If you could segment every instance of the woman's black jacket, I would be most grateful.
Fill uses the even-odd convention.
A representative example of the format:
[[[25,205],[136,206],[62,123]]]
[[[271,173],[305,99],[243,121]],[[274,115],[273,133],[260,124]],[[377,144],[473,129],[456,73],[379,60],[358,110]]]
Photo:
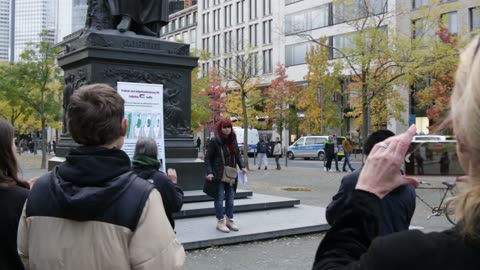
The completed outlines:
[[[241,157],[237,142],[235,140],[234,145],[235,152],[233,159],[229,150],[228,151],[225,145],[217,135],[214,139],[210,140],[206,154],[205,158],[206,170],[206,175],[213,174],[215,178],[211,181],[205,180],[204,188],[203,191],[208,195],[214,198],[217,196],[218,185],[221,181],[222,176],[224,167],[220,150],[222,150],[224,155],[225,164],[233,167],[237,165],[241,169],[245,168],[243,161]],[[237,184],[237,180],[234,185],[234,190],[236,190]]]

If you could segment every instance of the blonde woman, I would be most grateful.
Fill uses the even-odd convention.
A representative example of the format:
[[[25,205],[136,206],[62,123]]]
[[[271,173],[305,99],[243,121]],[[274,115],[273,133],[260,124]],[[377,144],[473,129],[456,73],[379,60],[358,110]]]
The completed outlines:
[[[344,209],[346,209],[333,225],[322,241],[317,251],[313,269],[365,269],[374,270],[387,269],[391,270],[402,269],[433,269],[437,270],[450,269],[479,269],[480,238],[480,161],[480,93],[480,40],[477,36],[462,54],[456,77],[456,84],[451,101],[451,116],[457,139],[457,153],[462,167],[468,176],[469,186],[464,194],[457,199],[457,216],[460,220],[459,225],[449,230],[442,232],[424,233],[416,229],[378,238],[381,209],[381,199],[391,191],[402,185],[418,185],[418,180],[400,174],[400,169],[412,139],[415,134],[415,127],[411,126],[406,132],[376,144],[372,150],[362,170],[355,190],[348,199]]]

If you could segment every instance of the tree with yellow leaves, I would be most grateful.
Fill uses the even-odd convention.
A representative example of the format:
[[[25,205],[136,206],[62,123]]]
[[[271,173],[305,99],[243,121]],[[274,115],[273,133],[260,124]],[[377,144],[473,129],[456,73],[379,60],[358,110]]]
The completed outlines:
[[[27,113],[34,117],[37,121],[37,128],[42,131],[42,159],[41,168],[46,169],[46,154],[47,136],[45,127],[49,123],[54,123],[57,125],[61,118],[61,100],[62,86],[60,82],[60,69],[53,64],[58,50],[48,41],[42,37],[42,41],[30,44],[27,48],[21,55],[21,62],[10,64],[7,69],[3,69],[3,76],[0,88],[2,93],[7,99],[13,112],[16,108],[25,109],[21,114]],[[41,36],[48,35],[45,31]],[[29,118],[24,118],[25,122]]]
[[[340,80],[342,67],[340,62],[333,63],[332,67],[328,60],[329,56],[329,52],[326,47],[318,45],[313,45],[307,53],[306,58],[306,62],[308,66],[308,72],[305,78],[308,82],[308,86],[300,92],[297,103],[297,108],[304,111],[305,116],[303,120],[300,124],[300,128],[306,132],[312,134],[325,134],[328,130],[340,128],[342,122],[342,112],[341,108],[336,101],[336,97],[341,96],[343,92],[341,87]],[[322,38],[318,41],[322,44],[326,42],[326,38]]]

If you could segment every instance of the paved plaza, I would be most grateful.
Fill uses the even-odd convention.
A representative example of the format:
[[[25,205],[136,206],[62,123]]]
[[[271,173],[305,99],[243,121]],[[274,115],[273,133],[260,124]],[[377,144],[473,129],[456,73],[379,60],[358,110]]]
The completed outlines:
[[[255,242],[188,251],[185,266],[186,270],[245,269],[310,269],[312,264],[316,249],[324,234],[310,234]],[[317,160],[300,160],[288,161],[288,167],[283,166],[281,170],[274,170],[274,160],[269,158],[270,170],[256,170],[251,158],[250,165],[251,170],[248,175],[248,183],[246,188],[256,193],[295,198],[300,199],[302,204],[324,207],[330,202],[332,196],[336,193],[341,179],[346,173],[328,173],[323,171],[323,163]],[[431,211],[417,199],[417,208],[411,224],[426,231],[436,231],[445,229],[451,226],[444,216],[433,217],[428,221],[426,217]],[[46,170],[40,170],[40,156],[26,154],[19,157],[25,178],[29,178],[46,172]],[[433,203],[438,201],[440,194],[434,191],[419,191],[424,199]],[[452,179],[432,178],[421,178],[438,186],[442,181]],[[355,168],[360,167],[360,157],[356,158],[353,164]],[[197,228],[211,230],[215,225],[215,217],[212,216],[211,228]],[[259,223],[270,223],[266,216],[265,219],[258,218]],[[181,172],[177,172],[179,176],[179,183],[181,183]],[[239,225],[242,226],[242,220],[238,220]],[[339,165],[344,165],[341,161]]]

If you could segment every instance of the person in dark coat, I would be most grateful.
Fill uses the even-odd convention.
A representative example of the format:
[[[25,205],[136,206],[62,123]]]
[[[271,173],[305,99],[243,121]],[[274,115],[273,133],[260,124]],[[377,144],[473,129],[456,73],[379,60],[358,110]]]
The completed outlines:
[[[184,194],[181,188],[177,184],[177,175],[175,169],[168,168],[166,175],[162,172],[159,169],[161,165],[158,159],[158,154],[157,143],[153,138],[147,137],[143,137],[137,140],[134,156],[132,160],[133,168],[133,172],[137,174],[140,177],[152,183],[160,193],[162,198],[164,208],[169,221],[174,230],[175,225],[172,213],[180,211],[183,205],[183,198]]]
[[[332,160],[335,160],[336,170],[338,172],[340,172],[338,165],[338,162],[336,158],[337,152],[336,147],[336,143],[334,140],[333,136],[329,136],[327,141],[326,141],[324,145],[324,149],[326,156],[327,161],[325,165],[325,170],[328,172],[332,171],[331,170],[331,166]]]
[[[382,203],[382,216],[379,235],[385,235],[409,229],[410,223],[416,207],[416,201],[415,188],[412,186],[401,186],[396,189],[383,198]],[[349,195],[354,190],[361,172],[361,169],[343,177],[338,192],[333,197],[331,202],[327,207],[326,214],[326,218],[329,224],[333,225],[338,216],[344,212],[344,208],[345,202]],[[375,144],[395,135],[391,130],[380,130],[371,134],[366,140],[363,148],[365,160],[367,158]]]
[[[201,144],[201,140],[200,137],[197,137],[196,143],[198,151],[200,151]]]
[[[417,230],[404,231],[378,238],[381,219],[382,198],[401,185],[419,185],[418,179],[400,174],[400,169],[405,161],[405,156],[417,129],[413,124],[406,132],[388,139],[375,145],[364,166],[355,189],[348,198],[344,211],[323,238],[317,250],[313,266],[313,270],[339,270],[343,269],[356,270],[366,269],[371,270],[404,270],[448,270],[452,269],[473,270],[479,269],[480,257],[480,165],[480,143],[478,139],[480,135],[480,78],[480,36],[476,36],[462,51],[451,98],[451,111],[447,120],[452,124],[457,142],[456,152],[463,171],[467,173],[467,184],[464,190],[455,197],[453,203],[456,207],[455,212],[457,223],[454,227],[445,231],[427,233]]]
[[[214,198],[214,204],[217,221],[217,230],[227,233],[231,230],[238,231],[239,229],[233,218],[234,202],[234,197],[238,182],[238,178],[232,186],[221,181],[225,164],[232,167],[239,167],[243,173],[247,172],[242,160],[235,134],[232,128],[232,122],[228,119],[221,119],[216,124],[215,133],[215,137],[209,141],[208,148],[205,159],[205,162],[207,174],[203,191],[208,195]],[[225,210],[222,204],[225,199]],[[225,221],[224,213],[228,217]],[[223,163],[222,156],[222,152],[225,163]]]
[[[14,129],[11,124],[4,120],[0,120],[0,214],[1,218],[0,225],[0,257],[0,269],[24,269],[23,265],[17,252],[17,230],[22,211],[29,192],[29,183],[22,181],[18,178],[19,167],[15,156],[16,148],[14,141]]]

